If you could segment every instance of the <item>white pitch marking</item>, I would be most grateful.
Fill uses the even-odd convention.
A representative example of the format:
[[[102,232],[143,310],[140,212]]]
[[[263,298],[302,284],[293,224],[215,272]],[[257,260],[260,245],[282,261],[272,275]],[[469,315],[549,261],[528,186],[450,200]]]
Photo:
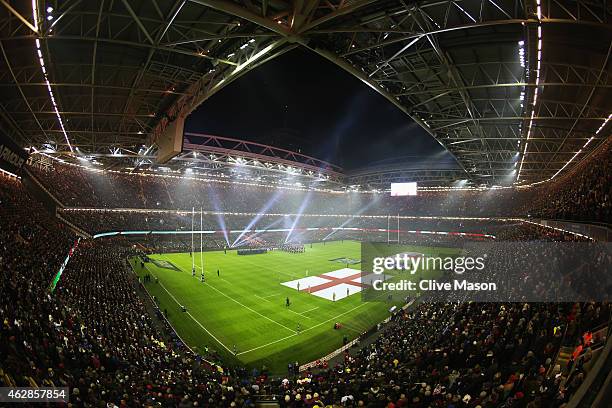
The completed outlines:
[[[210,285],[206,282],[203,283],[223,296],[238,304],[243,307],[272,322],[294,333],[298,333],[294,330],[293,330],[286,326],[270,318],[243,304],[235,299],[220,291],[216,288]]]
[[[311,287],[315,287],[319,285],[328,283],[331,281],[328,279],[322,278],[318,276],[310,276],[308,277],[302,278],[286,282],[282,282],[281,285],[294,289],[297,289],[298,287],[303,290]]]
[[[207,333],[216,341],[224,347],[229,353],[234,354],[232,350],[231,350],[224,344],[218,339],[208,330],[196,319],[192,316],[190,312],[187,311],[187,313],[192,320],[197,324]]]
[[[299,313],[301,312],[296,312],[288,308],[285,309],[290,312],[300,316],[300,317],[304,317],[308,319],[312,319],[310,317],[306,316],[302,315],[304,314],[301,314],[305,312]]]
[[[340,269],[324,273],[323,274],[334,278],[343,279],[343,278],[357,274],[361,274],[362,272],[361,271],[357,269],[347,268],[343,268],[341,269]]]
[[[269,302],[271,301],[267,299],[256,294],[253,296],[257,296],[256,297],[263,300],[267,302]]]
[[[346,268],[331,271],[315,276],[311,276],[285,282],[281,282],[281,285],[294,289],[299,289],[312,295],[331,301],[339,301],[349,296],[359,293],[363,290],[361,283],[367,286],[372,285],[374,281],[378,280],[383,281],[391,278],[391,275],[384,275],[368,274],[362,277],[362,272],[356,269]],[[349,282],[341,282],[350,276],[357,276]],[[323,288],[311,291],[310,288],[315,288],[318,286]]]
[[[301,334],[302,333],[306,332],[334,320],[359,308],[367,304],[365,301],[357,306],[349,310],[331,318],[306,329],[302,330]],[[293,334],[274,341],[268,343],[239,353],[237,355],[245,354],[277,343],[298,335],[297,332]]]
[[[304,314],[315,310],[319,308],[320,307],[315,307],[313,308],[303,312],[300,313],[303,314]]]
[[[201,324],[198,320],[193,317],[189,311],[187,311],[187,315],[197,324],[208,334],[218,343],[222,346],[229,352],[233,355],[233,351],[231,350],[215,336]],[[168,294],[179,306],[183,306],[183,304],[179,302],[169,290],[160,282],[158,282],[159,284]],[[145,264],[145,269],[150,273],[156,278],[156,275],[151,272]]]

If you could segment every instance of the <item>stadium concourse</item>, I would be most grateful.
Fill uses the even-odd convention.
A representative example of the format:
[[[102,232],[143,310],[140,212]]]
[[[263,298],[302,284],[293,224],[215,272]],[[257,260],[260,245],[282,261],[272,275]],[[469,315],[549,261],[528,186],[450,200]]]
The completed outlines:
[[[73,229],[48,213],[30,188],[40,183],[55,197],[66,202],[60,214],[81,230],[90,231],[165,228],[170,230],[192,227],[190,210],[184,216],[135,212],[79,211],[100,202],[103,209],[123,208],[142,209],[152,202],[159,209],[207,205],[194,199],[205,195],[179,193],[171,190],[178,185],[148,176],[94,173],[59,164],[49,169],[29,168],[36,177],[28,182],[3,175],[0,183],[2,268],[0,311],[3,320],[0,332],[0,383],[4,386],[68,386],[72,406],[206,406],[215,407],[252,406],[267,400],[284,407],[344,406],[485,407],[563,407],[579,391],[607,337],[585,340],[584,333],[607,331],[611,314],[610,303],[458,303],[422,302],[396,314],[361,346],[349,349],[339,358],[298,373],[271,376],[265,367],[244,368],[223,359],[212,350],[196,355],[182,342],[154,303],[145,294],[143,285],[129,269],[125,259],[136,252],[189,250],[189,240],[166,242],[153,236],[128,240],[124,238],[81,239],[52,294],[47,290],[65,255],[78,238]],[[489,230],[501,239],[515,242],[589,240],[582,236],[513,218],[533,211],[561,215],[568,220],[593,217],[592,221],[606,221],[609,210],[610,171],[594,169],[609,169],[609,150],[584,165],[594,171],[581,172],[580,184],[571,182],[572,176],[545,189],[557,200],[508,198],[542,194],[538,191],[437,192],[419,198],[426,215],[452,216],[455,209],[460,216],[508,215],[508,221],[494,220],[414,219],[416,225],[437,229]],[[194,181],[189,186],[194,189],[218,188],[216,194],[223,195],[223,212],[235,213],[261,207],[271,193],[268,188]],[[352,194],[315,193],[308,208],[301,222],[332,226],[349,217]],[[380,215],[391,209],[403,215],[415,214],[399,198],[381,197],[363,214]],[[446,245],[468,237],[401,234],[401,241]],[[301,192],[289,191],[273,211],[293,213]],[[353,218],[354,225],[377,228],[387,223],[387,218]],[[233,228],[241,228],[251,217],[239,216],[225,220]],[[281,244],[284,235],[261,235],[266,245]],[[320,232],[302,235],[303,243],[324,239]],[[337,233],[348,239],[369,238],[358,232]],[[471,207],[486,194],[489,207]],[[206,216],[206,225],[218,229],[215,216]],[[558,357],[568,349],[570,356],[565,362]]]

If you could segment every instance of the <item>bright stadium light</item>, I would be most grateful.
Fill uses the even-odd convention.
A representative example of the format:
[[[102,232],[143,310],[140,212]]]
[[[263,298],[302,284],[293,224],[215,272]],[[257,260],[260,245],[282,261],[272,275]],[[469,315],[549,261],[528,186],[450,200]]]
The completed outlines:
[[[536,75],[534,94],[531,106],[531,113],[527,129],[527,133],[524,145],[518,172],[516,178],[517,183],[520,181],[521,173],[523,166],[524,160],[528,152],[529,141],[534,130],[533,126],[536,109],[536,105],[539,93],[540,79],[542,56],[542,48],[543,40],[541,16],[541,0],[536,0],[537,6],[538,25],[537,30],[537,44]]]
[[[71,144],[67,133],[65,129],[63,120],[60,113],[47,73],[46,65],[44,59],[39,38],[35,38],[35,42],[38,59],[49,96],[55,113],[68,146],[71,152],[73,152],[73,148]],[[36,1],[32,1],[32,10],[35,30],[38,30],[38,11]],[[53,16],[49,15],[48,20],[53,19]]]
[[[594,139],[594,135],[585,142],[581,149],[578,150],[560,169],[551,177],[547,180],[549,181],[553,179],[565,169],[579,154],[583,152],[584,148]],[[600,133],[607,124],[612,118],[612,114],[610,114],[604,121],[602,124],[598,129],[595,134],[596,135]]]

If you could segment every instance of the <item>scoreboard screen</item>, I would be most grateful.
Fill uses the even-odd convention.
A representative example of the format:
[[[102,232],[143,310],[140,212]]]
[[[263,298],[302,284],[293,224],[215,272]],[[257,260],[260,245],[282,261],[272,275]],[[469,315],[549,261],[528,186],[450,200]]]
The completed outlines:
[[[417,196],[417,182],[410,182],[408,183],[391,183],[391,196]]]

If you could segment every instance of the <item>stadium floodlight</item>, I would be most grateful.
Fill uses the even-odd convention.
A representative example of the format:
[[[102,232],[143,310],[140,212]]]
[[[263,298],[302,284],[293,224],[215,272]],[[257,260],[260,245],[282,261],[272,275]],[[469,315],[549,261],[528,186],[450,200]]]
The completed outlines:
[[[51,102],[52,102],[53,108],[61,128],[63,134],[67,144],[71,152],[73,152],[73,147],[70,142],[68,135],[65,129],[63,120],[59,112],[60,112],[48,77],[45,62],[42,54],[41,41],[36,37],[35,43],[39,62],[43,75]],[[34,26],[38,31],[38,14],[36,6],[36,2],[32,2],[33,10]],[[49,20],[53,19],[53,16],[49,15],[48,18]]]
[[[533,100],[532,99],[531,118],[528,124],[526,138],[520,163],[518,172],[516,174],[516,182],[519,183],[523,166],[524,160],[528,152],[529,141],[532,134],[537,100],[539,91],[542,56],[543,40],[541,14],[541,0],[536,0],[537,6],[537,19],[538,17],[537,36],[538,41],[537,44],[536,76]],[[555,174],[551,179],[557,175]]]
[[[233,72],[235,74],[241,71],[248,66],[266,54],[273,48],[274,44],[271,44],[266,47],[250,57],[243,63],[238,65]],[[252,40],[248,42],[254,42],[254,38]]]

